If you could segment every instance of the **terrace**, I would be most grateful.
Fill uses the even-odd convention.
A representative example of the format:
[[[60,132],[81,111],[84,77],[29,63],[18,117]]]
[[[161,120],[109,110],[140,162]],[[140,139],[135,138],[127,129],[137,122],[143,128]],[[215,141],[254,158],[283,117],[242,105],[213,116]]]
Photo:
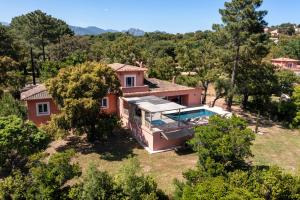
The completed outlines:
[[[152,134],[155,133],[160,133],[162,137],[168,140],[176,139],[192,135],[193,133],[191,129],[192,125],[183,121],[173,119],[164,114],[168,111],[173,112],[180,114],[182,109],[187,107],[155,96],[146,96],[144,97],[140,97],[122,98],[126,103],[124,110],[124,112],[127,116],[129,121],[133,122],[136,129],[139,127],[144,130]]]
[[[141,97],[123,97],[120,105],[121,117],[124,125],[129,128],[140,143],[150,152],[154,152],[171,149],[177,146],[181,146],[187,140],[193,136],[194,132],[194,127],[197,125],[207,125],[209,116],[216,114],[222,114],[221,111],[216,108],[210,108],[206,106],[188,107],[161,98],[156,96],[145,96]]]

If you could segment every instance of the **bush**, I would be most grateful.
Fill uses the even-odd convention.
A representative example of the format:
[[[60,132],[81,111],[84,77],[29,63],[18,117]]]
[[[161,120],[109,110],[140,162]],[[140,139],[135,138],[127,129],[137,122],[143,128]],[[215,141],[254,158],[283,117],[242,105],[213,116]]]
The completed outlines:
[[[200,126],[195,128],[195,135],[193,139],[191,139],[189,143],[192,145],[194,150],[198,152],[199,158],[199,168],[203,170],[207,173],[217,175],[223,171],[223,170],[228,171],[234,170],[240,168],[242,168],[247,165],[245,159],[252,156],[250,147],[255,137],[254,132],[247,128],[247,123],[242,119],[233,115],[231,118],[223,118],[219,116],[214,116],[209,119],[209,124],[205,126]]]
[[[224,176],[210,177],[203,179],[192,185],[188,184],[183,184],[177,194],[178,194],[176,199],[238,199],[242,200],[247,199],[251,200],[254,199],[283,199],[288,200],[299,199],[300,195],[300,179],[289,174],[285,174],[278,167],[264,168],[255,167],[247,171],[242,171],[238,170],[229,173]]]
[[[80,174],[79,166],[75,164],[70,164],[70,159],[74,156],[75,152],[71,150],[61,153],[56,153],[50,157],[47,164],[44,159],[38,158],[37,160],[33,159],[30,164],[30,168],[27,174],[23,174],[19,171],[14,172],[12,175],[4,179],[0,183],[0,199],[47,199],[52,200],[67,199],[67,195],[70,188],[66,186],[66,182],[70,180],[74,177]]]
[[[38,152],[43,149],[45,149],[50,141],[50,137],[43,131],[39,130],[34,124],[28,121],[26,122],[14,115],[6,117],[0,117],[0,168],[10,167],[14,168],[15,167],[22,163],[22,161],[26,161],[27,157],[32,154]]]
[[[9,93],[6,93],[6,92],[2,94],[0,100],[0,117],[5,117],[11,115],[15,115],[23,119],[25,119],[26,115],[27,112],[25,107],[21,102],[17,100]]]
[[[141,169],[138,160],[135,158],[130,158],[127,163],[123,165],[119,172],[115,176],[111,176],[106,172],[102,172],[96,169],[95,165],[90,165],[88,171],[87,175],[82,182],[74,186],[69,193],[69,197],[72,199],[83,199],[92,200],[97,199],[101,200],[112,199],[134,199],[132,200],[147,199],[151,200],[160,199],[166,199],[166,197],[162,191],[157,188],[157,184],[155,182],[151,177],[140,174]]]

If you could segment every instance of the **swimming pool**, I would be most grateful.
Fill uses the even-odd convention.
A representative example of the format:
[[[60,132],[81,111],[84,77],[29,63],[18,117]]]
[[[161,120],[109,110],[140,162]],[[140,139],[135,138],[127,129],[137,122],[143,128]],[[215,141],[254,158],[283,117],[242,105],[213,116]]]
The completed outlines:
[[[160,126],[166,124],[164,121],[160,120],[154,120],[150,123],[155,126]]]
[[[181,112],[179,116],[178,113],[166,114],[166,116],[174,120],[178,121],[178,117],[181,121],[185,121],[190,119],[197,118],[201,117],[208,116],[208,117],[216,114],[216,113],[205,109],[201,109],[199,110],[195,110],[191,111]]]

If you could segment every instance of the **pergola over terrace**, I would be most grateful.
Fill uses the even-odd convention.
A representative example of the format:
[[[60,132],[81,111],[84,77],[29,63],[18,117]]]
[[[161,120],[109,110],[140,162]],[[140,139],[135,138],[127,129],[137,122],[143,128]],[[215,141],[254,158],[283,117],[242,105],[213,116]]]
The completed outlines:
[[[122,98],[127,102],[129,106],[128,112],[130,119],[134,119],[136,121],[140,121],[141,125],[147,127],[149,130],[157,132],[157,131],[176,130],[181,124],[180,119],[176,120],[176,121],[164,115],[164,112],[171,111],[177,111],[179,118],[181,110],[187,107],[155,96],[143,96],[145,97],[140,97]]]

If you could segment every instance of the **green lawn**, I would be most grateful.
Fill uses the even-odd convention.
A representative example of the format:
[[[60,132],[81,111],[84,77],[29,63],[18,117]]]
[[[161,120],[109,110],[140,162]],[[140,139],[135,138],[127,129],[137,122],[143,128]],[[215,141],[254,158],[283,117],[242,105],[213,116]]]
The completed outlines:
[[[264,165],[276,165],[292,173],[299,173],[300,167],[300,134],[299,130],[290,130],[282,128],[278,126],[274,126],[270,127],[261,129],[264,134],[262,135],[256,135],[256,139],[252,147],[252,151],[254,155],[253,164]]]

